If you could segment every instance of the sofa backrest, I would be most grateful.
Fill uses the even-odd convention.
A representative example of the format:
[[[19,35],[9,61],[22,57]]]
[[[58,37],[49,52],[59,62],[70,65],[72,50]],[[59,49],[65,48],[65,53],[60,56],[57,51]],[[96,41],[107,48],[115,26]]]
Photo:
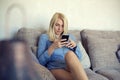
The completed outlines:
[[[102,68],[108,67],[109,65],[109,68],[120,68],[120,64],[117,59],[115,53],[115,52],[117,49],[118,45],[120,45],[120,31],[105,31],[89,30],[81,30],[83,31],[77,30],[69,30],[68,34],[69,33],[70,33],[74,35],[78,41],[81,40],[82,40],[82,44],[83,44],[85,48],[88,53],[92,63],[92,68],[96,71]],[[19,29],[16,35],[16,38],[18,38],[26,40],[28,42],[29,46],[33,48],[33,52],[36,53],[36,48],[34,48],[38,46],[38,40],[40,35],[47,32],[47,31],[42,29],[36,28],[30,29],[32,28],[22,28],[20,29]]]
[[[120,31],[104,31],[100,30],[102,31],[98,30],[90,30],[84,29],[86,30],[82,30],[80,33],[81,35],[81,39],[83,40],[81,40],[83,44],[83,45],[88,53],[87,44],[86,46],[87,42],[87,37],[91,37],[90,36],[97,38],[111,39],[115,38],[113,39],[119,39],[120,37]]]
[[[15,37],[18,38],[23,39],[28,42],[28,43],[30,47],[33,46],[38,46],[38,40],[40,35],[47,32],[48,31],[38,28],[22,28],[20,29],[19,29]],[[67,32],[73,34],[76,38],[77,40],[81,40],[80,35],[80,31],[78,30],[70,30]]]
[[[16,38],[23,39],[27,42],[28,42],[28,44],[30,47],[32,51],[36,56],[37,54],[36,55],[37,51],[38,41],[40,35],[47,32],[48,31],[38,28],[39,29],[35,28],[22,28],[20,29],[19,29],[16,35]],[[69,33],[75,36],[75,37],[77,41],[76,43],[79,45],[82,55],[83,55],[82,58],[81,62],[84,68],[89,68],[90,66],[90,62],[89,58],[82,45],[81,46],[81,42],[77,42],[81,40],[80,34],[80,30],[69,30],[68,33]]]
[[[30,47],[33,46],[37,46],[38,42],[37,42],[41,33],[45,33],[46,31],[41,29],[35,28],[20,28],[15,36],[17,38],[22,39],[26,41]]]

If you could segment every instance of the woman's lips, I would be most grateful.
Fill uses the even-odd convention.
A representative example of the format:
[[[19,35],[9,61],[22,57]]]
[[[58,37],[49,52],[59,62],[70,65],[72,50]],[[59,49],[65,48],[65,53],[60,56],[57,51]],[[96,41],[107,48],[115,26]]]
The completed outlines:
[[[59,33],[61,33],[61,31],[56,31]]]
[[[59,34],[63,33],[60,31],[55,32],[58,34]]]

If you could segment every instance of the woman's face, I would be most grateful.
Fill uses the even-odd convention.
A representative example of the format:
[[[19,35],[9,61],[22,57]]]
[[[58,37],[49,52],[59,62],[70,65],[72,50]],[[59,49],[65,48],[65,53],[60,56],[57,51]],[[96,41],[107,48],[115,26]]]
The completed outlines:
[[[57,20],[54,25],[54,30],[56,35],[61,35],[61,34],[64,30],[64,25],[62,20],[61,19],[57,19]]]

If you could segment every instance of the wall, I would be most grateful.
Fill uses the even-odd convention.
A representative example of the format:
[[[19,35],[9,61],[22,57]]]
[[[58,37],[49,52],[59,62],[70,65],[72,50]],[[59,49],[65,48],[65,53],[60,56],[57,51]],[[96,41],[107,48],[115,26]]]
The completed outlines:
[[[24,27],[34,28],[34,27],[38,28],[39,27],[46,29],[48,29],[49,22],[52,16],[55,12],[60,12],[64,13],[67,17],[69,22],[69,29],[76,29],[80,30],[83,29],[87,29],[106,30],[120,30],[120,0],[0,0],[0,39],[2,39],[6,37],[12,37],[13,35],[19,28]]]

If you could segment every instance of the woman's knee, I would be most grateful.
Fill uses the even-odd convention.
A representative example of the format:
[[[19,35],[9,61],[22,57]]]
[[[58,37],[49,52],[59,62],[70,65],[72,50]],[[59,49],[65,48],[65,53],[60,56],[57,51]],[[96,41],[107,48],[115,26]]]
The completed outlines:
[[[73,51],[68,51],[70,52],[67,52],[65,56],[65,60],[67,65],[68,66],[73,63],[72,59],[75,58],[76,55],[75,54]]]
[[[73,63],[74,64],[79,64],[80,63],[76,55],[73,51],[69,51],[65,56],[65,58],[66,64],[69,70],[70,67],[74,67]]]
[[[75,53],[72,51],[68,51],[65,56],[65,60],[72,59],[72,57],[76,57]]]

